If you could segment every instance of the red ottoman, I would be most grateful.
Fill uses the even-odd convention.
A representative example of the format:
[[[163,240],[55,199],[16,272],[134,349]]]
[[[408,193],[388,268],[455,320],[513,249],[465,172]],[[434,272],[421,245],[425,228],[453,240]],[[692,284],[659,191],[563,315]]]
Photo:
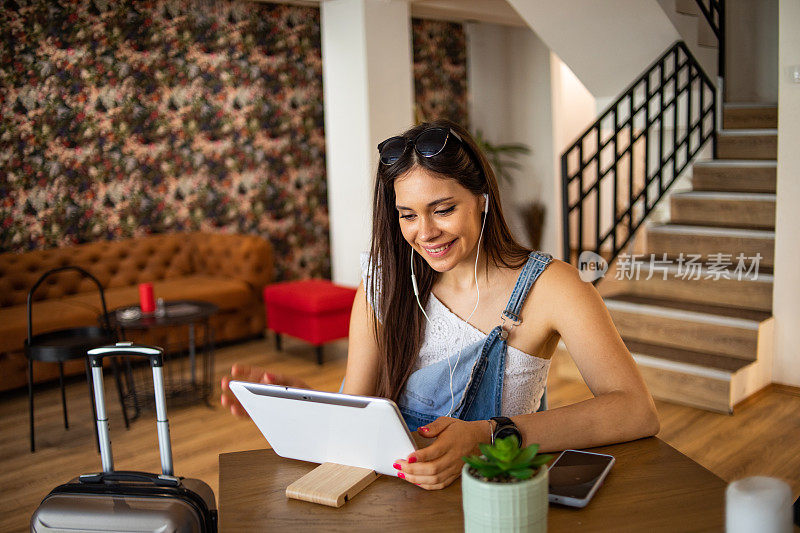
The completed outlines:
[[[318,365],[323,363],[322,344],[348,336],[350,316],[356,289],[337,285],[327,280],[316,279],[277,283],[265,287],[263,291],[266,313],[267,328],[276,332],[276,349],[281,350],[281,334],[287,334],[304,340],[316,345],[317,359]]]

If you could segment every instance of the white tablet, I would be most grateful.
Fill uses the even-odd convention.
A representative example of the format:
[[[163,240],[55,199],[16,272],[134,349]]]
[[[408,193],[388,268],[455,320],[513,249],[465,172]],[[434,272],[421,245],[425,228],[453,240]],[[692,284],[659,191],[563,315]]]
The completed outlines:
[[[395,403],[388,399],[350,395],[238,381],[230,381],[229,387],[277,454],[282,457],[318,463],[329,462],[372,469],[381,474],[396,475],[393,463],[406,457],[416,449],[410,433]]]

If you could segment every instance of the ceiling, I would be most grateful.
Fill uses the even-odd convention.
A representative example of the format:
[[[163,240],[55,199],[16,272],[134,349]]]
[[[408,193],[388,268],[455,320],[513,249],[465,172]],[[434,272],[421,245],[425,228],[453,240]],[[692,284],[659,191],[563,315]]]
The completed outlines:
[[[477,21],[512,26],[526,26],[525,22],[506,0],[409,0],[412,17],[425,18],[458,22]],[[300,5],[310,5],[314,6],[325,0],[257,0],[275,3],[286,3]]]
[[[461,22],[468,21],[478,21],[513,26],[526,26],[525,22],[506,0],[410,0],[412,16],[423,18],[431,18]]]

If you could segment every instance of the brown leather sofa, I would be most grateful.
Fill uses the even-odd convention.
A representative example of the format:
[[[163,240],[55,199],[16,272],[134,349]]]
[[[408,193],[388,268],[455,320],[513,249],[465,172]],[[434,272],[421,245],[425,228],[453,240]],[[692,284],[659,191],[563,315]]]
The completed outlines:
[[[118,307],[138,304],[138,283],[153,282],[155,296],[167,300],[190,299],[212,302],[220,308],[211,321],[216,341],[227,341],[262,334],[265,326],[261,292],[272,276],[272,250],[267,240],[252,235],[198,233],[176,233],[155,235],[124,240],[91,243],[55,249],[0,254],[0,391],[26,385],[27,362],[23,350],[27,332],[26,294],[41,275],[52,268],[69,265],[82,267],[96,277],[104,288],[107,308],[111,310]],[[66,271],[49,277],[35,292],[33,307],[33,334],[77,326],[97,324],[102,305],[95,284],[75,271]],[[185,338],[185,331],[154,332],[163,338],[130,339],[170,345]],[[37,382],[58,377],[58,365],[37,363],[33,371]],[[83,361],[72,361],[64,367],[66,373],[83,373]]]

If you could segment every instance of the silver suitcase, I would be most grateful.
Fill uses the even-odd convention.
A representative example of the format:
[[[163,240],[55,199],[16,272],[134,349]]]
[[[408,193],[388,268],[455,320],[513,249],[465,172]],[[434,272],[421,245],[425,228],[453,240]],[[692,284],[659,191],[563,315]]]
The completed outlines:
[[[88,351],[92,371],[97,411],[97,426],[101,450],[102,472],[82,475],[52,490],[43,500],[31,518],[31,531],[39,532],[112,531],[117,532],[217,532],[217,513],[215,497],[211,488],[201,480],[174,476],[162,370],[163,350],[157,347],[139,346],[125,342]],[[114,470],[104,396],[102,362],[105,356],[124,356],[148,357],[153,371],[158,436],[162,474]]]

